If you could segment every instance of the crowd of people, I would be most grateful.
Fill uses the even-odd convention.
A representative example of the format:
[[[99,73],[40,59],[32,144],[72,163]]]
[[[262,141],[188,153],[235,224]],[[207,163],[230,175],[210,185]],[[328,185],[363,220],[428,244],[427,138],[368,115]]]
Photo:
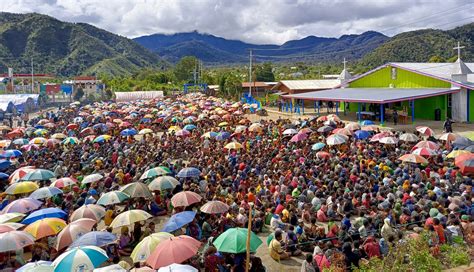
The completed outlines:
[[[146,262],[132,262],[128,257],[139,242],[159,230],[155,225],[180,211],[196,211],[195,219],[177,230],[171,231],[173,235],[185,234],[201,242],[200,254],[182,262],[202,271],[245,271],[246,252],[232,253],[220,252],[213,242],[221,234],[231,228],[250,226],[253,232],[266,237],[270,257],[275,263],[298,256],[304,260],[300,271],[320,271],[333,265],[349,270],[360,265],[362,259],[383,258],[393,246],[424,231],[431,233],[430,245],[434,252],[443,243],[474,243],[472,192],[472,173],[457,166],[448,155],[455,149],[454,138],[439,140],[428,132],[410,131],[411,140],[402,140],[405,131],[381,131],[380,127],[372,125],[347,124],[334,115],[294,121],[280,118],[251,122],[245,112],[251,106],[196,94],[156,100],[121,103],[106,102],[83,106],[75,104],[57,111],[44,113],[28,121],[26,127],[3,131],[4,139],[11,140],[3,149],[23,149],[22,154],[8,158],[10,164],[4,171],[2,200],[0,210],[29,194],[6,194],[6,190],[12,183],[12,178],[18,169],[28,167],[51,170],[55,178],[37,181],[39,187],[50,186],[55,179],[69,177],[79,182],[62,188],[63,193],[44,199],[41,208],[55,207],[65,211],[69,220],[74,212],[85,204],[95,204],[107,192],[116,191],[133,182],[151,182],[139,178],[148,170],[160,166],[169,170],[169,175],[179,180],[177,187],[166,190],[151,190],[151,197],[134,197],[115,205],[106,205],[104,217],[93,228],[118,234],[116,242],[104,246],[111,264],[120,264],[127,269],[144,267]],[[52,235],[36,241],[31,250],[31,261],[52,261],[66,249],[58,250],[54,245],[56,237]],[[148,212],[153,218],[116,229],[110,226],[116,216],[125,211],[138,209]],[[191,191],[202,197],[201,201],[182,207],[173,206],[171,198],[181,191]],[[2,253],[1,268],[17,268],[28,262],[20,254]],[[219,200],[229,206],[226,212],[214,214],[202,212],[200,208],[207,202]],[[429,163],[416,163],[400,160],[401,155],[409,154],[418,147],[432,153],[421,155]],[[252,254],[250,271],[269,271],[258,254]],[[199,169],[198,177],[179,177],[178,172],[189,167]],[[15,139],[26,138],[29,142],[39,135],[46,140],[41,143],[16,144]],[[91,183],[81,183],[84,176],[98,173],[104,178]],[[48,141],[56,133],[79,141]],[[382,137],[394,138],[393,142],[378,141]],[[149,128],[148,133],[135,133]],[[125,135],[123,130],[135,130]]]

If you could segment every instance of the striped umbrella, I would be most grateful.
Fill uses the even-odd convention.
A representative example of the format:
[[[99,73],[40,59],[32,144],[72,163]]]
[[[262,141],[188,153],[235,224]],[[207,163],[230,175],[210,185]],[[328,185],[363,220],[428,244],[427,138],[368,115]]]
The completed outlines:
[[[22,156],[22,152],[18,150],[14,149],[8,149],[10,150],[5,150],[1,152],[0,153],[0,158],[5,158],[18,157]]]
[[[348,137],[344,135],[340,134],[332,134],[334,135],[330,135],[326,140],[326,142],[329,146],[333,145],[337,145],[345,143],[348,139]]]
[[[168,239],[173,236],[172,234],[165,232],[157,232],[159,233],[154,233],[146,237],[137,244],[132,252],[130,256],[132,258],[133,262],[144,262],[148,258],[158,245],[160,243],[163,241]]]
[[[399,139],[402,141],[409,142],[415,142],[419,141],[419,137],[414,134],[410,133],[405,133],[401,135],[400,135]]]
[[[428,162],[426,159],[419,155],[413,154],[406,154],[402,156],[398,159],[404,162],[408,162],[420,164],[428,164]]]
[[[24,145],[29,144],[29,141],[28,140],[23,138],[18,138],[20,139],[15,139],[13,142],[13,144],[18,145]]]
[[[187,167],[180,170],[177,175],[178,178],[189,178],[198,177],[201,175],[201,171],[199,169],[192,167]]]
[[[30,193],[38,189],[39,187],[35,182],[27,181],[23,182],[20,182],[12,184],[5,190],[5,193],[12,195],[21,194]]]
[[[49,236],[53,236],[57,234],[67,225],[65,221],[61,219],[57,218],[47,218],[36,221],[25,228],[25,231],[31,234],[37,240],[41,239],[41,238]]]
[[[25,214],[21,213],[13,212],[9,213],[0,214],[0,223],[7,223],[16,222],[20,221],[24,216],[25,218]]]
[[[95,143],[101,143],[109,141],[111,138],[111,136],[109,135],[101,135],[97,137],[92,141]]]
[[[428,148],[434,150],[439,150],[439,146],[435,143],[431,141],[419,141],[415,146],[415,147],[420,148]]]
[[[103,264],[108,258],[106,251],[98,247],[94,246],[84,246],[82,247],[78,247],[67,251],[63,253],[56,258],[53,263],[54,268],[54,272],[73,271],[91,271]]]
[[[456,158],[458,156],[465,154],[471,154],[471,152],[466,150],[454,150],[448,154],[447,157],[448,158]]]
[[[219,201],[210,201],[206,203],[199,209],[202,211],[202,212],[210,214],[221,214],[227,212],[229,208],[229,206],[223,202]]]
[[[34,138],[28,142],[30,143],[28,144],[34,144],[41,145],[45,143],[46,143],[47,139],[42,137],[36,137],[38,138]]]
[[[29,197],[25,198],[18,199],[13,201],[3,208],[2,213],[28,213],[37,209],[42,205],[42,202],[33,198]]]
[[[130,197],[126,194],[120,191],[112,191],[102,195],[97,202],[97,204],[104,206],[121,203],[126,200]]]
[[[152,178],[159,176],[161,176],[169,174],[167,171],[160,167],[155,167],[146,171],[141,175],[140,179],[142,180]]]
[[[93,204],[85,204],[76,210],[72,213],[69,219],[71,219],[68,221],[72,222],[82,218],[89,218],[94,220],[97,222],[99,222],[105,214],[105,208],[99,205]]]
[[[129,226],[135,223],[136,222],[144,221],[152,217],[152,215],[151,215],[145,211],[136,209],[135,210],[131,210],[123,212],[116,217],[114,219],[111,223],[110,226],[114,228],[118,228],[124,226]]]
[[[232,149],[237,150],[243,148],[243,147],[240,143],[234,142],[232,142],[228,144],[224,147],[227,149]]]
[[[190,206],[192,204],[200,202],[202,198],[200,195],[194,192],[190,191],[183,191],[174,195],[171,199],[171,201],[174,207]]]
[[[434,135],[434,131],[430,128],[426,126],[417,126],[416,129],[417,131],[426,136],[432,136]]]
[[[13,231],[18,229],[24,227],[24,225],[19,223],[1,223],[0,226],[0,233],[3,233]]]
[[[56,250],[60,250],[68,246],[75,240],[92,230],[93,226],[97,224],[95,220],[88,218],[81,218],[69,224],[58,234],[55,245]]]
[[[63,194],[63,191],[55,187],[43,187],[36,190],[30,194],[30,197],[36,199],[42,199],[49,198],[55,195],[62,194]]]
[[[58,208],[46,208],[44,209],[38,210],[33,212],[26,217],[22,222],[24,224],[31,224],[39,220],[46,218],[61,218],[63,219],[67,217],[67,213],[62,210]]]
[[[53,172],[45,169],[36,169],[33,171],[29,172],[21,178],[21,180],[30,181],[35,181],[48,180],[54,178],[55,176]]]
[[[68,144],[72,145],[75,145],[80,143],[80,140],[78,138],[74,137],[68,137],[66,138],[62,141],[63,146],[64,145]]]
[[[19,250],[27,246],[34,244],[34,237],[33,237],[28,233],[24,231],[18,231],[14,230],[16,231],[12,231],[0,234],[0,252],[6,252]]]
[[[386,145],[391,144],[398,144],[398,138],[394,137],[384,137],[379,140],[379,143],[388,144]]]
[[[436,151],[426,148],[417,148],[412,151],[412,154],[414,154],[422,156],[435,156],[437,155]]]
[[[155,178],[148,186],[151,191],[160,191],[169,189],[173,189],[178,185],[180,184],[179,181],[174,178],[170,176],[162,176]]]
[[[123,186],[120,190],[120,191],[128,195],[132,198],[141,198],[139,197],[148,198],[152,198],[153,196],[147,185],[141,182],[134,182]]]
[[[76,179],[69,177],[63,177],[65,178],[61,178],[54,181],[50,184],[50,187],[62,188],[71,186],[76,185],[78,181]]]
[[[73,241],[69,248],[73,248],[81,246],[96,246],[101,247],[114,242],[117,240],[117,236],[115,234],[105,231],[93,231],[84,234],[77,239]]]

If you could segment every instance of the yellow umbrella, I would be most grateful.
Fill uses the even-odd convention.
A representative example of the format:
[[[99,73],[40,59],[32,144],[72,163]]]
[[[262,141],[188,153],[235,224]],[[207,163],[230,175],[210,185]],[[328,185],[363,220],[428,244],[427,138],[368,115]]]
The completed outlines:
[[[138,134],[142,135],[146,134],[150,134],[153,133],[153,130],[146,128],[141,130],[140,130]]]
[[[172,126],[167,130],[170,132],[174,131],[175,132],[180,130],[182,129],[178,126]]]
[[[3,148],[9,146],[11,142],[11,140],[0,140],[0,148]]]
[[[253,123],[249,128],[249,131],[254,132],[259,132],[263,130],[261,124],[257,123]]]
[[[12,195],[19,194],[29,193],[39,189],[39,187],[35,182],[27,181],[23,181],[25,182],[20,182],[14,183],[8,187],[5,191],[5,193]]]
[[[447,157],[448,158],[455,158],[461,155],[465,154],[469,154],[472,153],[466,150],[454,150],[448,154]]]
[[[36,137],[38,138],[34,138],[28,143],[33,144],[44,144],[47,140],[46,138],[40,137]]]
[[[46,218],[34,222],[26,227],[25,230],[27,232],[34,236],[36,240],[38,240],[44,237],[51,236],[58,234],[61,230],[65,228],[67,224],[64,220],[57,218]]]
[[[474,131],[470,131],[466,132],[460,133],[463,136],[471,140],[474,140]]]
[[[240,143],[234,142],[232,142],[228,144],[224,147],[227,149],[241,149],[243,147]]]
[[[56,133],[52,135],[51,134],[51,138],[61,140],[67,138],[67,136],[65,134],[61,133]]]
[[[219,127],[223,127],[228,125],[228,123],[226,122],[222,122],[218,124]]]
[[[120,214],[111,222],[110,227],[114,228],[118,228],[124,226],[129,226],[135,223],[135,222],[144,221],[153,216],[151,215],[145,211],[136,209],[135,210],[131,210],[123,212]]]
[[[5,213],[0,215],[0,223],[1,223],[18,222],[24,217],[26,216],[26,215],[22,213],[13,212],[11,213]]]
[[[173,237],[173,235],[169,233],[165,232],[160,232],[158,233],[154,233],[146,237],[137,244],[132,252],[130,256],[134,262],[144,262],[148,258],[158,245],[160,243],[165,240],[167,240],[171,237]]]

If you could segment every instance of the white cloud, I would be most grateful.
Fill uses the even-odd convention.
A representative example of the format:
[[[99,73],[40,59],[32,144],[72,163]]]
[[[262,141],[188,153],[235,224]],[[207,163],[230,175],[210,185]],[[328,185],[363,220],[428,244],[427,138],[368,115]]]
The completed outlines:
[[[447,29],[474,21],[474,5],[471,0],[311,0],[146,0],[2,0],[0,10],[17,13],[36,12],[46,14],[65,21],[89,23],[112,32],[130,37],[159,33],[176,33],[196,30],[227,38],[257,43],[282,43],[288,40],[300,38],[310,35],[336,37],[345,34],[353,34],[371,30],[381,31],[390,36],[403,31],[429,27]]]

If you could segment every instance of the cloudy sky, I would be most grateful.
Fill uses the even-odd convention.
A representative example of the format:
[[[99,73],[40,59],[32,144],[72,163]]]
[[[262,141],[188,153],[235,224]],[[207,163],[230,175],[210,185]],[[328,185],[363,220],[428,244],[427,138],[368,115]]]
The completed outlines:
[[[474,0],[1,0],[0,10],[18,13],[36,12],[50,15],[64,21],[75,22],[85,22],[131,38],[156,33],[169,33],[184,32],[196,30],[227,38],[256,43],[282,43],[288,40],[300,38],[310,35],[333,37],[351,33],[357,34],[369,30],[376,30],[390,36],[404,31],[428,27],[446,29],[474,21]]]

